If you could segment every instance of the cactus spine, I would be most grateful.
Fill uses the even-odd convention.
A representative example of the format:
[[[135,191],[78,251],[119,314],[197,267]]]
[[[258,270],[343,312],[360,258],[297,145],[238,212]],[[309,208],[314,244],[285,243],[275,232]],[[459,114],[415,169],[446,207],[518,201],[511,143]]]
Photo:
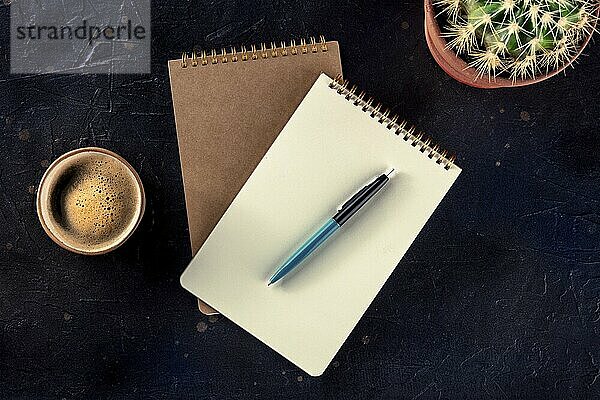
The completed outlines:
[[[440,13],[445,15],[448,24],[442,30],[442,35],[448,39],[448,47],[467,60],[469,66],[476,69],[478,78],[486,76],[490,80],[501,74],[510,76],[513,80],[532,78],[556,70],[572,59],[580,48],[582,42],[594,32],[599,4],[599,0],[435,0],[434,4]]]

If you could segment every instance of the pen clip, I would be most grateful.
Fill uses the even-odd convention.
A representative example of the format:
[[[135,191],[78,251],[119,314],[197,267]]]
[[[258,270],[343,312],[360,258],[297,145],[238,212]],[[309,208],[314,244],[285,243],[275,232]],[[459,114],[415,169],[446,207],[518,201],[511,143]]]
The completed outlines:
[[[363,187],[349,198],[341,205],[337,208],[337,211],[340,211],[344,209],[347,205],[351,203],[365,192],[372,184],[371,182]]]

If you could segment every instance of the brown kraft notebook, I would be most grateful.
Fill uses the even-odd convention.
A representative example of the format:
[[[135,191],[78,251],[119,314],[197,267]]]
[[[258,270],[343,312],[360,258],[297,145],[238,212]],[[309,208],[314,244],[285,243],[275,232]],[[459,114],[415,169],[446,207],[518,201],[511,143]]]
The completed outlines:
[[[183,53],[181,60],[170,60],[168,64],[186,204],[192,252],[197,252],[322,71],[332,78],[342,73],[338,42],[326,40],[321,36],[319,41],[313,38],[286,43],[226,49],[220,51]],[[218,313],[199,299],[199,310],[208,315]]]

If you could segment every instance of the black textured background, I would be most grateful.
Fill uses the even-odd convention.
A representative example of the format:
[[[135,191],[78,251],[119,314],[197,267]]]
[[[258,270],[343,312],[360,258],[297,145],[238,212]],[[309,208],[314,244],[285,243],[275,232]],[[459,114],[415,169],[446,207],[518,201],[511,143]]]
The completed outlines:
[[[600,142],[598,123],[600,116],[600,45],[592,43],[573,71],[529,88],[486,91],[466,87],[448,78],[434,62],[427,49],[423,33],[423,7],[419,1],[182,1],[153,2],[151,76],[9,76],[9,6],[0,5],[0,251],[0,399],[247,398],[328,399],[587,399],[600,398]],[[194,298],[179,286],[178,277],[191,258],[166,63],[183,50],[296,38],[320,34],[340,42],[345,76],[454,151],[464,171],[324,375],[318,379],[310,377],[224,318],[208,318],[197,313]],[[148,211],[137,233],[125,246],[109,255],[92,258],[71,254],[57,247],[44,234],[34,211],[34,190],[48,164],[63,152],[92,144],[119,152],[137,168],[148,191]]]

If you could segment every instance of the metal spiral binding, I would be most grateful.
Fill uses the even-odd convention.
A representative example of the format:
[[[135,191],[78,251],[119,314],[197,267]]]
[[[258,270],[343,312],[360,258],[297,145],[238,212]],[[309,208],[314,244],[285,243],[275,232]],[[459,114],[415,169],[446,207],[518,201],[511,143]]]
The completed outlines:
[[[385,125],[387,129],[394,131],[394,133],[426,155],[431,159],[435,159],[436,163],[442,165],[447,170],[454,166],[455,156],[450,155],[437,144],[433,144],[431,138],[425,137],[424,133],[420,132],[416,133],[415,126],[408,126],[406,121],[398,122],[399,118],[397,115],[391,116],[391,112],[388,108],[383,111],[381,102],[373,106],[374,100],[371,96],[365,101],[365,92],[356,93],[357,89],[356,85],[348,88],[349,82],[344,80],[340,74],[328,85],[342,95],[356,106],[361,107],[363,112],[368,112],[371,117],[381,124]]]
[[[278,46],[275,41],[269,44],[263,43],[258,47],[252,44],[248,50],[245,45],[240,47],[239,52],[235,47],[231,47],[229,51],[223,48],[218,52],[215,48],[209,52],[203,50],[198,53],[194,48],[190,56],[185,52],[182,53],[181,62],[181,68],[204,66],[211,64],[224,64],[230,62],[236,62],[289,56],[322,52],[328,52],[327,42],[322,34],[318,40],[313,36],[307,40],[301,38],[298,45],[294,39],[287,44],[283,40]]]

